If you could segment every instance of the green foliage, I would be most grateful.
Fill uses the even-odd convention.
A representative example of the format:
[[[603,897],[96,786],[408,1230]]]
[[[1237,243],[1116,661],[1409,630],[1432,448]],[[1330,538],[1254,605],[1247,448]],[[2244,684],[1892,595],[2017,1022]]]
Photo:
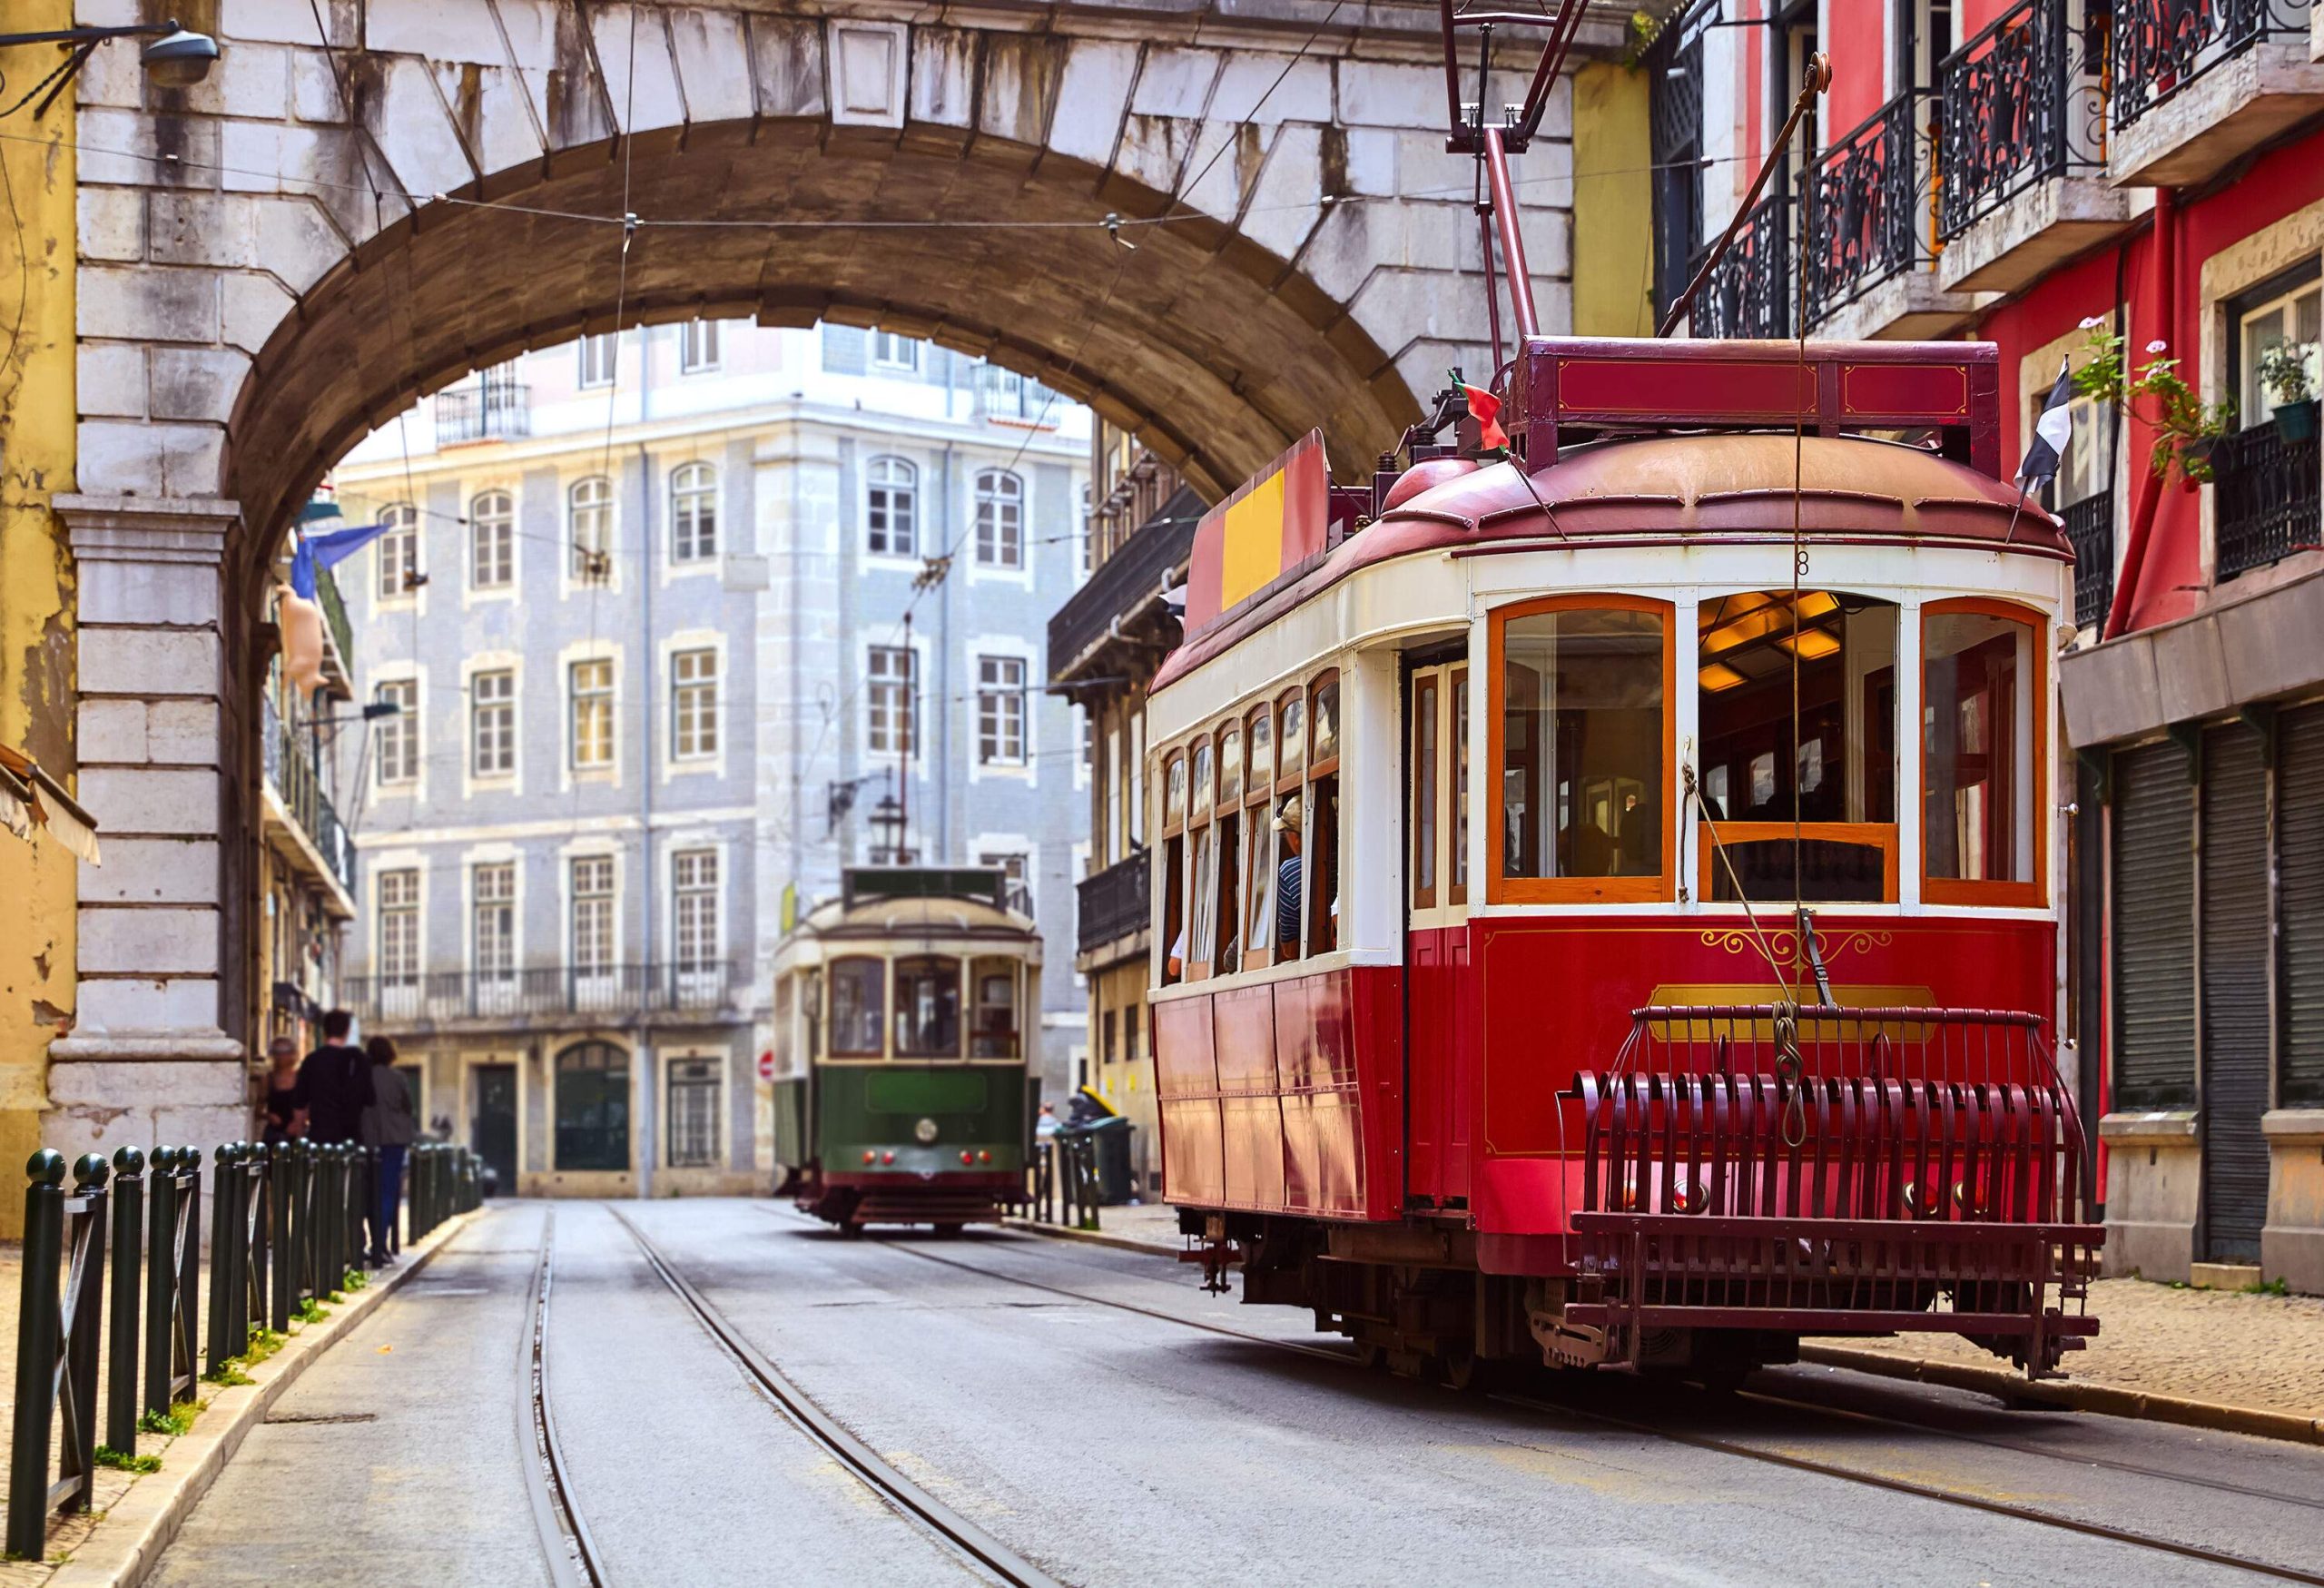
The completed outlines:
[[[174,1404],[167,1413],[159,1413],[149,1409],[140,1415],[137,1425],[140,1431],[178,1436],[188,1432],[202,1407],[201,1402],[182,1401]]]
[[[2278,405],[2289,405],[2313,400],[2317,394],[2309,371],[2309,358],[2316,350],[2315,344],[2280,341],[2268,346],[2259,360],[2257,374],[2260,384],[2273,396]]]
[[[2093,318],[2082,321],[2090,357],[2073,376],[2072,388],[2076,394],[2141,418],[2158,430],[2150,459],[2151,473],[2162,479],[2175,465],[2185,478],[2208,483],[2214,476],[2208,455],[2211,445],[2233,426],[2237,409],[2231,399],[2208,405],[2178,371],[2180,360],[2166,356],[2167,345],[2159,340],[2147,343],[2148,362],[2132,370],[2122,337],[2102,319]],[[2138,409],[2141,400],[2151,406],[2144,413]]]
[[[252,1325],[250,1331],[249,1343],[241,1360],[248,1366],[254,1366],[263,1362],[278,1352],[287,1341],[286,1336],[262,1326]]]
[[[98,1466],[142,1474],[148,1474],[160,1470],[162,1458],[154,1455],[139,1455],[119,1451],[108,1445],[99,1445],[94,1452],[94,1460]]]
[[[321,1322],[328,1317],[328,1312],[317,1298],[310,1297],[302,1299],[292,1315],[293,1320],[302,1324],[314,1324]]]
[[[345,1270],[342,1279],[343,1288],[350,1291],[364,1289],[369,1285],[368,1274],[360,1268],[351,1267]]]
[[[257,1382],[242,1370],[242,1359],[230,1357],[213,1366],[202,1376],[205,1382],[228,1387],[251,1385]]]
[[[2244,1286],[2242,1293],[2286,1297],[2290,1295],[2288,1279],[2280,1276],[2272,1279]]]

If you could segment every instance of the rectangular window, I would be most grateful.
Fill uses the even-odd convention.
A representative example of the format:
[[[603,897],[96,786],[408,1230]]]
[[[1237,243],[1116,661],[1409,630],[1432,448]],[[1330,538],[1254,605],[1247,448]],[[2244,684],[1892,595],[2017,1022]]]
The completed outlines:
[[[516,965],[515,922],[516,867],[511,862],[476,865],[471,872],[471,968],[478,981],[503,981],[513,978]]]
[[[579,345],[579,385],[585,389],[609,385],[615,380],[616,360],[616,333],[606,333],[582,337]]]
[[[874,331],[872,340],[872,361],[875,367],[896,371],[916,371],[919,367],[919,344],[911,339],[887,331]]]
[[[718,654],[714,648],[677,652],[672,657],[672,755],[675,760],[690,761],[713,758],[718,751]]]
[[[1521,902],[1649,901],[1670,898],[1667,772],[1671,637],[1668,604],[1617,597],[1554,597],[1496,612],[1492,624],[1499,816],[1492,899]]]
[[[615,948],[615,859],[608,855],[574,857],[569,863],[570,969],[580,974],[604,973],[614,966]]]
[[[1412,744],[1409,764],[1411,819],[1411,883],[1415,909],[1433,908],[1436,903],[1439,885],[1437,871],[1439,824],[1438,791],[1439,764],[1439,712],[1442,674],[1431,672],[1414,676],[1412,688]]]
[[[1022,852],[986,852],[979,854],[977,862],[978,866],[1000,870],[1004,875],[1004,896],[1008,907],[1029,917],[1033,914],[1032,898],[1029,890],[1029,858]]]
[[[976,561],[980,566],[1012,569],[1023,567],[1023,484],[1018,474],[989,469],[978,475],[975,502]]]
[[[874,755],[911,755],[916,753],[916,680],[913,653],[907,647],[873,646],[870,649],[867,666],[869,722],[868,749]]]
[[[576,770],[598,769],[612,766],[614,759],[614,667],[610,659],[596,659],[573,663],[569,674],[571,764]]]
[[[514,515],[512,496],[504,490],[481,493],[471,502],[469,514],[472,554],[471,587],[478,590],[507,588],[514,581]]]
[[[383,985],[408,986],[418,983],[420,965],[419,919],[419,872],[414,868],[378,873],[379,973]]]
[[[694,461],[674,469],[671,478],[672,528],[671,557],[675,563],[697,563],[713,559],[717,554],[716,472],[710,465]]]
[[[400,598],[415,590],[419,586],[418,543],[418,508],[409,504],[394,504],[381,512],[380,522],[386,527],[378,542],[377,566],[378,575],[377,597],[383,600]]]
[[[681,851],[672,855],[672,911],[674,957],[676,970],[683,974],[699,973],[715,968],[720,957],[719,858],[717,850]]]
[[[681,336],[681,373],[695,373],[715,370],[720,365],[720,323],[714,321],[694,321],[683,325]]]
[[[712,1059],[691,1058],[670,1060],[668,1076],[668,1165],[673,1168],[714,1168],[717,1166],[718,1122],[722,1090],[719,1062]]]
[[[1456,906],[1468,903],[1468,849],[1470,806],[1470,756],[1468,668],[1461,666],[1450,673],[1452,734],[1453,747],[1452,851],[1450,863],[1449,902]]]
[[[471,775],[481,778],[513,774],[516,765],[515,676],[512,671],[497,670],[472,675],[468,685],[471,724]]]
[[[978,758],[981,764],[1018,766],[1025,764],[1024,725],[1026,663],[1020,658],[979,657]]]
[[[2045,754],[2040,667],[2034,622],[2000,604],[1972,599],[1933,604],[1923,612],[1924,893],[1932,902],[2041,903],[2042,811],[2034,794]]]
[[[382,681],[375,689],[375,702],[396,708],[377,720],[378,782],[382,787],[416,782],[419,772],[419,737],[416,709],[418,692],[416,680]]]

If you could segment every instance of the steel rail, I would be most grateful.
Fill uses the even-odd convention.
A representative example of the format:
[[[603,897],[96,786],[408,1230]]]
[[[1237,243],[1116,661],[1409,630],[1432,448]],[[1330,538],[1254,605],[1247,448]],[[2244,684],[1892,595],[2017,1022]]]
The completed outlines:
[[[704,1332],[758,1383],[802,1430],[835,1457],[885,1502],[930,1528],[952,1547],[1013,1588],[1065,1588],[1062,1584],[903,1475],[826,1412],[742,1335],[724,1315],[666,1259],[633,1220],[609,1203],[606,1209],[629,1233],[650,1267],[694,1315]]]
[[[1883,1489],[2143,1548],[2324,1588],[2324,1574],[2066,1516],[1942,1486],[1891,1478],[1838,1464],[1766,1450],[1709,1435],[1690,1435],[1616,1415],[1514,1395],[1496,1394],[1489,1397],[1502,1404],[1591,1421],[1706,1450]],[[1354,1368],[1361,1366],[1352,1355],[1262,1336],[1013,1276],[896,1243],[881,1243],[888,1249],[980,1276]],[[2278,1494],[2124,1466],[2124,1470],[2270,1501],[2291,1498]],[[1771,1395],[1762,1398],[1821,1413],[1837,1419],[1856,1415]],[[1945,1437],[1980,1444],[1994,1443],[1900,1419],[1886,1419]],[[2080,1465],[2093,1465],[2088,1459],[2012,1445],[2011,1448]]]
[[[535,1456],[525,1464],[526,1481],[551,1574],[560,1588],[608,1588],[609,1579],[593,1539],[572,1496],[568,1465],[565,1459],[550,1401],[547,1346],[553,1272],[554,1207],[545,1211],[540,1250],[530,1288],[524,1347],[519,1354],[519,1373],[526,1385],[519,1434]]]

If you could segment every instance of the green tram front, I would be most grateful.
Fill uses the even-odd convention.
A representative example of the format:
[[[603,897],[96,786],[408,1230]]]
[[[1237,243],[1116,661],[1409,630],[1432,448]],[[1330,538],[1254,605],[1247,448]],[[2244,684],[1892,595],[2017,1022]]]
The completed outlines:
[[[998,1219],[1023,1199],[1032,1110],[1027,1073],[1028,1013],[1039,993],[1042,946],[1031,919],[1008,909],[1005,875],[997,870],[875,867],[845,871],[841,899],[816,906],[782,940],[773,961],[774,1138],[780,1194],[794,1195],[801,1208],[850,1231],[872,1224],[932,1224],[941,1230]]]

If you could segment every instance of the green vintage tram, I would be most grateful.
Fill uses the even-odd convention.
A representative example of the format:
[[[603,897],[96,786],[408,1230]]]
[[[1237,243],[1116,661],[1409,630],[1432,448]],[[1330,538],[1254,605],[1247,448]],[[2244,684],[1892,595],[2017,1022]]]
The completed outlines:
[[[947,1233],[970,1222],[994,1222],[1022,1199],[1034,1102],[1028,1085],[1027,1048],[1038,1000],[1042,945],[1030,918],[1009,908],[1005,873],[987,869],[868,867],[845,871],[841,898],[812,908],[783,940],[773,960],[774,1137],[780,1194],[794,1195],[801,1208],[852,1232],[872,1224],[930,1224]]]

